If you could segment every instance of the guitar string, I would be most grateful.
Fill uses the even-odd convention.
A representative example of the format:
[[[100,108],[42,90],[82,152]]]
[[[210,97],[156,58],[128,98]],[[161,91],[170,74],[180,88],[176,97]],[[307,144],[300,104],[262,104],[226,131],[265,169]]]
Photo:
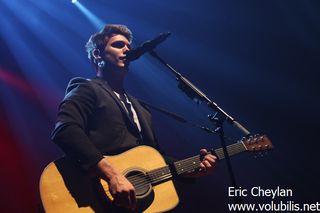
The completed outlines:
[[[192,167],[187,167],[184,165],[180,165],[176,163],[185,163],[185,164],[190,162],[197,161],[199,156],[193,156],[195,157],[190,157],[190,158],[175,162],[174,164],[178,169],[181,168],[185,169],[194,167],[194,165],[190,166]],[[159,176],[162,176],[164,171],[163,170],[169,168],[166,166],[164,167],[153,170],[149,172],[148,171],[149,175],[158,176],[160,172],[162,174]],[[242,150],[241,146],[239,150],[238,147],[232,147],[232,148],[228,150],[229,154],[234,154],[234,151],[242,151],[243,149]],[[140,178],[146,174],[136,174],[138,175],[129,176],[132,178]],[[218,150],[216,151],[219,155],[223,154],[222,151],[224,150]],[[165,172],[167,172],[166,170]]]
[[[185,173],[189,170],[193,170],[197,168],[198,167],[200,166],[188,165],[190,166],[177,165],[178,168],[177,169],[178,171],[177,172],[179,175]],[[246,150],[241,147],[240,146],[240,150],[238,147],[233,147],[232,149],[228,150],[229,154],[231,154],[232,155],[238,153],[236,152],[240,152]],[[184,170],[188,170],[187,171],[183,171],[182,173],[182,169]],[[224,157],[224,156],[225,155],[221,156]],[[222,159],[221,157],[220,159]],[[218,152],[219,154],[219,151]]]
[[[152,179],[155,179],[163,176],[167,174],[168,173],[172,174],[171,173],[171,171],[170,171],[168,166],[167,166],[157,169],[149,171],[147,175]],[[135,181],[136,179],[140,179],[145,176],[146,176],[145,174],[141,173],[136,175],[130,176],[129,175],[130,179],[130,180]],[[190,158],[187,160],[190,162],[196,161],[193,159],[194,157]],[[174,165],[177,167],[180,167],[176,165]],[[186,162],[187,161],[183,162],[186,163]],[[185,166],[184,166],[185,168],[187,167]]]
[[[169,174],[159,176],[157,177],[156,175],[156,178],[152,177],[151,178],[151,183],[155,183],[159,181],[162,181],[169,177],[170,178],[172,177],[171,173],[167,173]],[[142,188],[140,187],[145,187],[146,184],[150,184],[150,181],[146,181],[146,177],[145,179],[143,179],[139,182],[133,181],[133,183],[138,190]],[[188,168],[190,170],[191,167],[192,169],[192,170],[200,166],[191,165],[193,166],[186,166],[183,168]],[[194,161],[194,159],[189,159],[190,161]],[[130,177],[129,180],[130,181],[131,181]],[[200,161],[199,162],[200,164]]]
[[[147,173],[149,173],[147,175],[154,180],[161,178],[163,176],[164,176],[163,172],[164,169],[168,169],[168,166],[165,166],[165,167],[153,170]],[[175,162],[175,166],[176,166],[178,170],[177,172],[180,174],[183,174],[179,172],[181,172],[181,169],[186,170],[193,170],[199,167],[192,164],[189,166],[181,165],[177,165]],[[146,181],[142,179],[146,179],[146,175],[144,174],[136,174],[138,175],[129,176],[131,181],[133,182],[140,181]],[[185,163],[193,162],[198,160],[199,154],[198,156],[194,156],[177,162],[181,163]],[[234,154],[233,151],[242,151],[242,150],[238,148],[243,148],[241,147],[237,147],[239,146],[238,144],[234,144],[234,147],[230,146],[227,148],[229,148],[228,152],[231,152],[228,154]],[[220,152],[222,151],[217,149],[216,152]],[[164,171],[167,172],[168,174],[168,171]],[[160,174],[161,172],[161,176]]]
[[[160,168],[147,172],[150,174],[139,174],[127,177],[132,184],[134,185],[137,190],[144,188],[147,185],[155,183],[159,181],[163,181],[167,178],[171,178],[172,176],[171,172],[165,171],[168,173],[164,175],[163,172],[164,169],[168,169],[168,165],[164,167]],[[189,162],[193,162],[198,159],[199,156],[194,156],[189,158],[177,162],[181,162],[186,163],[189,161]],[[227,152],[236,151],[241,151],[246,150],[242,148],[244,147],[231,147],[227,147],[230,148]],[[177,167],[183,167],[184,169],[188,169],[192,168],[192,170],[198,167],[200,167],[192,164],[190,165],[192,166],[182,166],[174,165]],[[217,149],[216,152],[220,152],[222,151]],[[161,175],[157,174],[157,173],[161,172]],[[151,181],[147,179],[149,179],[150,177]]]
[[[157,170],[148,172],[148,174],[147,175],[143,174],[139,174],[131,176],[129,176],[131,181],[141,180],[142,178],[146,179],[146,176],[149,176],[153,181],[163,177],[167,176],[167,174],[171,175],[171,171],[169,169],[167,165],[166,167],[158,169]],[[190,162],[192,162],[195,160],[193,159],[189,159]],[[193,164],[192,167],[196,167]],[[187,168],[185,165],[184,168]],[[193,169],[195,168],[191,168]],[[199,162],[200,164],[200,161]]]
[[[241,143],[238,144],[236,144],[237,146],[230,147],[229,145],[228,150],[228,152],[231,157],[233,155],[247,150],[243,144]],[[216,154],[218,155],[219,159],[221,159],[225,158],[225,156],[222,148],[215,150]],[[190,170],[195,168],[197,168],[193,166],[193,165],[185,167],[182,166],[176,165],[180,168],[181,171],[181,167],[184,169],[190,169]],[[176,172],[180,175],[187,172],[178,171]]]
[[[234,155],[234,154],[247,150],[243,147],[233,147],[229,149],[228,148],[228,152],[230,155]],[[181,172],[181,169],[187,169],[187,170],[191,168],[194,168],[194,165],[188,166],[186,167],[182,165],[177,165],[179,172]],[[219,157],[221,159],[225,157],[224,154],[223,150],[216,150],[216,153]],[[183,172],[179,174],[185,173]]]
[[[130,176],[129,180],[132,181],[136,188],[139,189],[147,184],[149,185],[150,184],[158,182],[160,179],[160,181],[164,180],[169,177],[171,178],[172,176],[171,172],[166,171],[164,171],[168,173],[164,175],[163,172],[164,169],[168,169],[168,166],[166,166],[161,168],[153,170],[146,175],[145,174],[141,174]],[[186,166],[185,167],[186,163],[194,162],[199,160],[199,156],[194,156],[189,158],[179,161],[178,160],[179,164],[175,164],[177,170],[178,169],[179,171],[178,167],[189,170],[193,170],[199,167],[192,164]],[[242,143],[237,143],[239,144],[234,144],[227,147],[228,149],[229,154],[232,155],[246,150]],[[222,148],[215,150],[216,155],[222,155],[223,159],[225,157]],[[149,176],[152,181],[147,180]],[[158,172],[161,172],[161,175],[159,176]],[[137,179],[138,175],[139,176],[141,177]],[[180,163],[185,163],[181,165]],[[154,176],[156,177],[151,177]]]
[[[132,184],[136,187],[142,186],[146,184],[153,184],[168,178],[170,178],[173,176],[170,174],[168,174],[163,176],[152,180],[152,181],[146,179],[139,182],[132,182]]]
[[[167,165],[166,167],[165,167],[161,169],[156,169],[159,170],[155,172],[153,171],[147,173],[149,174],[141,174],[130,176],[128,177],[129,181],[135,184],[135,185],[141,183],[142,181],[142,183],[146,182],[151,183],[155,183],[162,180],[163,179],[168,177],[172,177],[171,171],[169,169]],[[164,169],[167,169],[164,171],[160,171]],[[150,181],[146,179],[150,179],[152,181]],[[161,176],[159,173],[161,172]]]
[[[241,152],[246,150],[243,144],[244,143],[239,142],[228,146],[227,149],[228,153],[231,155]],[[177,167],[183,167],[184,169],[189,168],[197,168],[198,166],[195,167],[194,165],[188,166],[187,167],[183,165],[182,166],[178,164],[185,163],[183,164],[196,161],[195,160],[197,161],[200,155],[199,155],[175,162],[174,165]],[[150,172],[149,173],[155,176],[159,175],[157,173],[161,172],[160,178],[163,174],[163,169],[167,169],[167,166],[165,166],[165,167],[154,170],[153,170]],[[222,158],[225,158],[224,153],[222,148],[220,148],[213,151],[218,155],[222,155]],[[137,177],[145,174],[138,174],[130,177]]]
[[[138,190],[142,188],[146,185],[149,185],[150,183],[151,182],[146,179],[143,180],[142,178],[142,181],[138,182],[137,181],[133,181],[128,178],[128,179],[132,184],[136,190]]]
[[[227,150],[229,155],[237,154],[237,153],[245,150],[245,148],[243,147],[234,147],[232,148],[231,148]],[[225,158],[223,149],[220,148],[220,149],[215,150],[215,153],[219,155],[223,155],[222,157],[224,158],[224,156]]]
[[[194,165],[188,166],[187,167],[182,165],[178,165],[175,163],[179,162],[184,163],[194,162],[193,161],[198,159],[199,155],[198,156],[194,156],[180,161],[178,161],[174,163],[177,168],[178,166],[181,170],[181,166],[184,169],[186,169],[194,167]],[[168,166],[166,166],[164,167],[149,171],[148,173],[149,177],[151,175],[156,177],[160,175],[160,177],[163,175],[164,169],[168,169]],[[229,154],[234,154],[233,151],[241,151],[246,150],[242,148],[244,147],[233,147],[228,150]],[[133,181],[134,181],[136,177],[136,179],[140,179],[142,177],[146,175],[144,174],[138,174],[136,175],[130,176]],[[223,155],[222,157],[224,157],[224,155],[223,150],[217,150],[215,151],[219,154],[217,155]],[[195,167],[196,168],[199,166]],[[166,170],[165,172],[167,172]],[[160,174],[161,172],[161,176]],[[195,158],[197,159],[194,159]]]
[[[144,179],[142,178],[148,179],[148,178],[152,179],[156,179],[156,178],[160,177],[169,173],[171,174],[171,172],[168,167],[169,166],[165,166],[165,167],[158,169],[157,170],[159,171],[150,170],[152,171],[147,172],[147,174],[142,173],[135,175],[126,177],[129,178],[130,178],[130,180],[134,181]],[[161,171],[161,175],[159,175],[160,173]]]
[[[129,180],[135,187],[136,190],[139,190],[150,184],[157,183],[155,182],[166,180],[164,179],[170,178],[173,176],[170,174],[166,174],[168,175],[163,176],[153,180],[154,181],[149,181],[146,179],[139,182],[133,181],[131,182],[129,178]]]
[[[228,147],[227,151],[233,154],[238,152],[239,151],[245,150],[246,149],[242,146],[235,146],[233,147]],[[223,149],[221,148],[215,150],[216,153],[223,152]]]
[[[151,183],[154,183],[158,181],[158,180],[162,181],[160,180],[164,180],[168,177],[170,177],[171,179],[172,175],[170,173],[166,175],[162,175],[156,178],[152,178],[153,182],[152,180]],[[138,188],[136,189],[141,189],[142,186],[143,188],[146,184],[150,184],[150,181],[144,181],[144,180],[141,182],[135,182],[134,186]],[[193,164],[192,166],[188,166],[183,168],[188,168],[188,169],[192,168],[193,169],[197,168],[198,166],[195,167]],[[193,159],[188,159],[191,160],[193,161]]]
[[[159,177],[159,173],[163,174],[163,172],[168,173],[168,172],[171,173],[168,166],[166,166],[147,172],[147,174],[141,173],[135,175],[129,176],[127,178],[129,177],[132,181],[139,180],[144,177],[148,176],[148,177],[152,178],[151,176],[157,177],[158,175]]]
[[[147,172],[150,174],[141,174],[130,176],[128,178],[130,182],[134,185],[137,190],[141,189],[147,185],[155,183],[159,181],[162,181],[168,178],[171,178],[172,176],[171,172],[165,171],[166,172],[167,172],[164,176],[163,171],[164,169],[168,169],[168,166],[167,166],[153,170],[151,172]],[[195,160],[199,162],[199,156],[195,156],[177,162],[181,162],[185,163],[184,165],[174,165],[177,167],[182,167],[185,169],[190,169],[190,168],[194,169],[198,167],[193,164],[192,164],[185,166],[187,162],[194,162]],[[229,154],[234,154],[247,150],[242,146],[229,146],[228,149]],[[221,148],[216,150],[215,149],[216,154],[223,154],[222,158],[223,156],[224,158],[224,153],[222,149]],[[159,177],[159,173],[161,172],[162,173]],[[140,178],[136,177],[140,176]],[[154,176],[156,177],[151,177]]]
[[[228,149],[228,153],[229,155],[233,155],[246,150],[244,147],[241,147],[237,148],[239,147],[236,148]],[[218,149],[220,150],[216,150],[217,155],[221,155],[219,156],[221,159],[225,158],[224,152],[223,149]]]
[[[179,164],[186,163],[189,161],[197,161],[200,156],[200,155],[197,156],[191,157],[191,158],[175,162],[174,165],[177,167],[181,167],[185,168]],[[229,154],[234,154],[234,152],[237,153],[235,152],[239,150],[240,151],[241,151],[241,147],[232,147],[228,149]],[[221,155],[220,151],[224,151],[222,150],[215,150],[215,151],[217,155]]]
[[[243,146],[243,144],[241,143],[238,143],[230,145],[227,147],[228,151],[230,151],[234,149],[242,148]],[[198,156],[195,156],[182,160],[176,162],[183,162],[189,160],[191,158],[192,158],[200,156],[201,155],[196,155]],[[221,148],[214,150],[214,152],[218,152],[223,149]]]

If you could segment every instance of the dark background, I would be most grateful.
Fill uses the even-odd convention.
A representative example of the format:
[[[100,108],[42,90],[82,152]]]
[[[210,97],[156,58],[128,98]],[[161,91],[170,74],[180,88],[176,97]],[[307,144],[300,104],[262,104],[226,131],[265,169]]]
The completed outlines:
[[[114,1],[80,1],[86,14],[68,0],[45,1],[25,0],[3,0],[0,6],[0,43],[1,47],[0,74],[0,120],[1,204],[2,212],[36,212],[40,201],[38,187],[40,174],[46,165],[63,154],[50,140],[58,105],[64,94],[64,90],[70,78],[77,76],[93,77],[94,73],[86,58],[84,44],[92,33],[97,31],[105,23],[125,23],[134,33],[133,47],[168,30],[173,34],[157,48],[157,52],[219,105],[253,133],[266,133],[276,148],[263,158],[257,160],[249,153],[232,157],[232,163],[238,184],[246,189],[256,186],[272,189],[277,187],[293,189],[293,197],[279,198],[275,201],[293,201],[297,203],[314,203],[319,201],[319,128],[319,104],[320,32],[319,1],[274,0],[260,1],[165,0],[161,1],[142,0],[133,2],[128,0]],[[211,126],[206,117],[210,112],[204,104],[196,104],[179,90],[173,75],[151,56],[146,55],[133,63],[125,85],[129,93],[148,102],[181,115],[195,123]],[[227,190],[230,185],[225,162],[221,160],[212,176],[198,179],[196,184],[188,185],[177,184],[181,202],[175,212],[200,212],[204,211],[227,212],[227,203],[234,201],[228,197]],[[171,155],[181,159],[196,154],[200,148],[220,148],[219,138],[186,124],[182,124],[153,111],[156,133],[163,148]],[[227,144],[233,143],[242,137],[240,132],[226,124]],[[267,203],[271,201],[270,197],[245,197],[244,203]]]

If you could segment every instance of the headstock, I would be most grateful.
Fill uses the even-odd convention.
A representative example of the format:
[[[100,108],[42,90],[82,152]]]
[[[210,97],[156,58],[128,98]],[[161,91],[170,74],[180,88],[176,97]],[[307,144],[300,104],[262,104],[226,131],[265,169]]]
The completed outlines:
[[[258,135],[251,136],[247,138],[244,137],[241,141],[244,145],[247,151],[251,151],[255,152],[258,151],[269,150],[273,148],[273,146],[271,142],[267,136],[266,135],[262,135],[256,134]]]

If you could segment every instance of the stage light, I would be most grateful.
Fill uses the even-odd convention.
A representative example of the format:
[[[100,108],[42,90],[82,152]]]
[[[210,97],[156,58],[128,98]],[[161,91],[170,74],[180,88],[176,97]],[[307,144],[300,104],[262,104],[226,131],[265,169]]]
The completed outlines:
[[[70,1],[74,4],[78,1],[76,0],[75,0]]]
[[[96,15],[83,5],[82,6],[81,2],[77,1],[78,2],[74,3],[77,8],[82,12],[95,27],[98,31],[99,30],[104,26],[104,21],[103,21]]]

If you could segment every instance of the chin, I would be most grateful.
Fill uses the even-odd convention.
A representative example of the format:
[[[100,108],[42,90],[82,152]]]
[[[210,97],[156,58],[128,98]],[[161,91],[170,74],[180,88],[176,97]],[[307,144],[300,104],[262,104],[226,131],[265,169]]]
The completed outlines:
[[[118,66],[124,68],[126,68],[130,65],[127,63],[121,63],[119,64],[118,65]]]
[[[129,68],[129,64],[123,64],[118,67],[121,69],[128,70]]]

